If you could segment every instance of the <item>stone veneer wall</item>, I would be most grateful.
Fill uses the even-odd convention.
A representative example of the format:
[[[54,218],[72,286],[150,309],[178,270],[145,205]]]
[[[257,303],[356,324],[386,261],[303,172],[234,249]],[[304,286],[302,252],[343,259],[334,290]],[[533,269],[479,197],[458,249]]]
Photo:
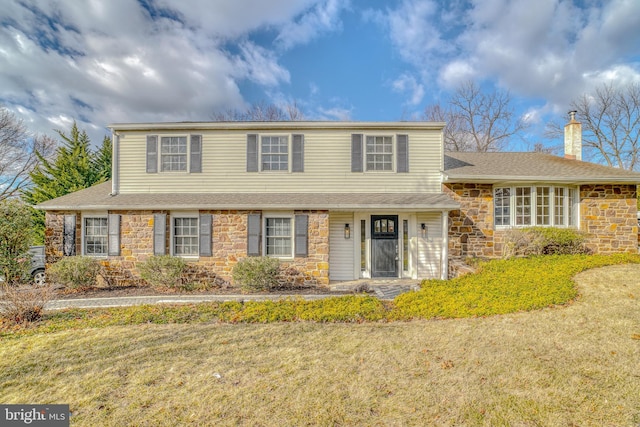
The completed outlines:
[[[469,257],[493,257],[495,249],[494,244],[493,203],[493,188],[491,184],[453,183],[443,185],[443,191],[450,196],[461,205],[461,210],[449,211],[449,256],[464,258]]]
[[[197,261],[189,262],[187,274],[190,280],[204,282],[218,286],[227,286],[231,284],[231,273],[234,265],[241,259],[247,256],[247,214],[261,212],[257,211],[209,210],[199,212],[213,214],[213,241],[211,257],[200,257]],[[153,217],[155,213],[166,213],[166,211],[125,211],[108,212],[121,215],[121,228],[120,233],[121,255],[101,260],[106,272],[106,280],[110,285],[142,284],[136,264],[145,260],[153,254]],[[327,211],[296,211],[295,214],[308,214],[308,257],[281,262],[281,282],[288,285],[303,286],[327,286],[329,282],[329,216]],[[58,211],[46,213],[46,235],[45,239],[47,263],[50,264],[58,260],[62,255],[63,214],[77,214],[76,239],[76,253],[81,255],[81,212],[64,212]],[[167,229],[167,240],[171,235]]]
[[[587,247],[596,253],[638,252],[637,194],[635,185],[625,185],[599,184],[597,185],[581,185],[580,190],[580,229],[587,233]],[[463,259],[467,257],[498,257],[502,255],[502,247],[507,230],[494,230],[493,217],[493,186],[489,184],[454,183],[443,185],[443,191],[461,204],[461,209],[449,212],[449,252],[451,257],[458,257]]]
[[[591,250],[597,253],[611,253],[620,252],[637,253],[638,249],[637,195],[636,185],[623,185],[598,184],[594,185],[584,185],[580,187],[581,210],[580,214],[581,218],[580,228],[588,234],[587,245]]]

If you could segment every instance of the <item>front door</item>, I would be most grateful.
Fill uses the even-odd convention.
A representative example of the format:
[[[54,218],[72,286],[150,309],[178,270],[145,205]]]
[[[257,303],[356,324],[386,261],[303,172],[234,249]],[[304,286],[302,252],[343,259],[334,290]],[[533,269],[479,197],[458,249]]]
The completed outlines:
[[[372,245],[371,255],[372,277],[398,277],[398,215],[371,215],[371,239]]]

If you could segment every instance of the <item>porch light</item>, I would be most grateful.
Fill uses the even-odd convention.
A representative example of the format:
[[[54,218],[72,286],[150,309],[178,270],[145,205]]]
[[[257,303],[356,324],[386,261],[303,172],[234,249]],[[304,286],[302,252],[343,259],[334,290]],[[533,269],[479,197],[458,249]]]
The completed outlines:
[[[350,226],[347,222],[344,227],[344,238],[346,239],[350,239]]]
[[[427,228],[426,223],[421,223],[421,234],[422,238],[426,238],[427,236]]]

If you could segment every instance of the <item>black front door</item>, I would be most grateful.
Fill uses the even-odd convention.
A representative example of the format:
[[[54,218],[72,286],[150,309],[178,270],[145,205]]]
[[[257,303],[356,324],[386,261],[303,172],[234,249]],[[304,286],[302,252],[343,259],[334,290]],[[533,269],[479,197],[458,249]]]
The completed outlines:
[[[371,253],[372,277],[398,277],[397,247],[398,243],[398,216],[394,215],[371,215],[371,233],[372,249]]]

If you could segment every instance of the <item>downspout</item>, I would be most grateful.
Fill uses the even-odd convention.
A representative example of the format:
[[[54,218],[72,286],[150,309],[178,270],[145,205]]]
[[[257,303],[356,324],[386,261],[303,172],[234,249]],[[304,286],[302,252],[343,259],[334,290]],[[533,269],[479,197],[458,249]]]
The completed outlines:
[[[443,244],[442,248],[441,271],[441,280],[448,280],[448,236],[449,232],[448,227],[448,211],[442,211],[442,234],[443,232],[442,240]]]
[[[116,131],[112,130],[112,172],[111,176],[112,182],[112,189],[111,196],[117,195],[119,191],[119,136]]]

